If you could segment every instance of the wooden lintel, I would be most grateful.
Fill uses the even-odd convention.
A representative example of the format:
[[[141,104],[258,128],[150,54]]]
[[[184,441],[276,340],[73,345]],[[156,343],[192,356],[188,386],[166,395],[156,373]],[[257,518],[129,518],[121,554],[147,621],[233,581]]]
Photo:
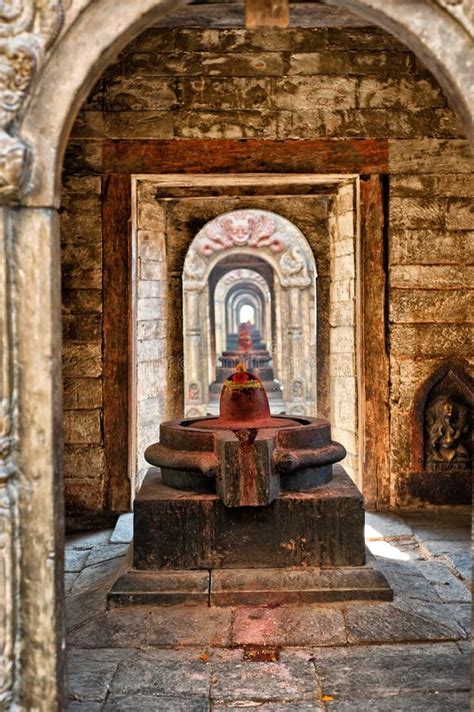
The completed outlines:
[[[289,24],[289,0],[245,0],[245,20],[246,28],[251,29],[266,27],[268,28],[275,27],[286,28]]]

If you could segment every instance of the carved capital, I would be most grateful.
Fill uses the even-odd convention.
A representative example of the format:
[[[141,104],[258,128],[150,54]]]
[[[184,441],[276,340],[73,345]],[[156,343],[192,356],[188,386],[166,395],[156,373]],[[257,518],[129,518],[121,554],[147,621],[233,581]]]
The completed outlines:
[[[16,134],[15,123],[25,103],[44,60],[45,53],[59,34],[64,19],[63,0],[4,0],[0,5],[0,204],[16,203],[27,190],[30,154],[27,147]]]

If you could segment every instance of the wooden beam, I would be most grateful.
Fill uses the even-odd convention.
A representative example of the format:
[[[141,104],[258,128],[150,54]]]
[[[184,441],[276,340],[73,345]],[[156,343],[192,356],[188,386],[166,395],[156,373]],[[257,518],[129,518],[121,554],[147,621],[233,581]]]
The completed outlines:
[[[245,23],[247,29],[252,29],[265,27],[270,28],[277,27],[284,28],[289,26],[289,0],[245,0]]]
[[[128,475],[128,379],[129,357],[129,222],[131,218],[131,200],[130,177],[126,175],[110,175],[103,178],[102,228],[103,233],[103,415],[105,466],[104,508],[108,511],[119,512],[127,511],[130,507],[130,481]]]
[[[362,289],[361,332],[363,336],[362,403],[362,417],[360,437],[364,438],[364,449],[361,467],[364,497],[368,508],[384,508],[390,504],[389,446],[390,442],[389,401],[389,363],[386,334],[387,314],[386,298],[387,278],[387,247],[385,239],[384,190],[382,176],[371,176],[360,179],[361,226],[361,283]]]

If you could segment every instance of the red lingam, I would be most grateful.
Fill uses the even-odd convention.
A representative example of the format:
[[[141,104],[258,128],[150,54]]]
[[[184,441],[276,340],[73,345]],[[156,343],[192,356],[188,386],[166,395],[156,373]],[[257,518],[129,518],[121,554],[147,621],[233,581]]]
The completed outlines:
[[[278,428],[295,426],[296,421],[279,417],[275,418],[271,416],[268,398],[263,385],[259,378],[246,370],[244,364],[239,364],[236,370],[224,383],[221,391],[220,402],[220,413],[218,418],[202,419],[196,422],[196,427],[215,430],[229,429],[234,430],[248,428]]]
[[[221,394],[219,417],[192,419],[162,423],[160,427],[160,442],[151,445],[144,454],[148,462],[161,468],[163,483],[177,489],[199,492],[216,492],[227,507],[262,506],[269,505],[278,495],[281,490],[304,490],[325,484],[332,478],[332,464],[346,456],[343,446],[331,440],[331,429],[328,421],[317,418],[299,417],[294,419],[271,415],[267,396],[261,380],[241,366],[224,382]]]

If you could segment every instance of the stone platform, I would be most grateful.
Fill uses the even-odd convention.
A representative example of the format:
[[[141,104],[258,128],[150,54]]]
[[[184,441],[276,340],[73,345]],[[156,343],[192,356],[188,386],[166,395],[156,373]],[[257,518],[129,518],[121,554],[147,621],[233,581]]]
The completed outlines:
[[[265,568],[363,566],[365,562],[363,497],[341,466],[335,465],[333,469],[333,478],[329,483],[305,492],[282,492],[270,506],[227,508],[216,494],[204,494],[173,489],[161,484],[159,468],[150,468],[134,504],[134,544],[133,567],[139,570],[153,570],[174,569],[183,570],[233,568]]]
[[[337,464],[333,469],[333,478],[328,484],[305,492],[282,492],[269,507],[226,508],[217,495],[176,490],[162,484],[159,468],[150,468],[135,502],[133,559],[115,582],[108,596],[109,606],[144,604],[198,604],[214,606],[336,602],[355,600],[392,600],[392,590],[371,557],[367,564],[364,540],[364,509],[362,496],[343,468]]]
[[[390,602],[393,598],[393,592],[384,576],[372,561],[361,567],[316,568],[294,569],[226,569],[203,571],[139,571],[131,568],[118,578],[108,595],[109,607],[128,605],[154,605],[199,604],[208,606],[263,605],[279,606],[284,604],[382,600]]]

